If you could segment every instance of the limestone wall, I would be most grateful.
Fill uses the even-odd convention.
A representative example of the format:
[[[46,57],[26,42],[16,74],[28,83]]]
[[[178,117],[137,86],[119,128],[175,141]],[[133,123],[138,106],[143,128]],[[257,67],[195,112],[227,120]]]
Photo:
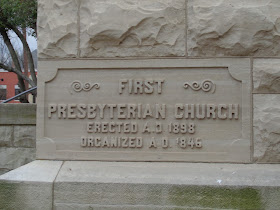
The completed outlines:
[[[39,0],[38,34],[39,40],[38,52],[40,60],[78,58],[76,59],[140,57],[152,58],[165,57],[196,58],[219,57],[249,57],[251,61],[251,76],[253,83],[251,98],[253,102],[252,157],[252,162],[280,162],[280,50],[280,4],[279,0],[177,0],[94,0]]]
[[[0,104],[0,174],[2,174],[13,169],[30,162],[35,159],[36,145],[35,135],[36,131],[36,105],[26,104]]]

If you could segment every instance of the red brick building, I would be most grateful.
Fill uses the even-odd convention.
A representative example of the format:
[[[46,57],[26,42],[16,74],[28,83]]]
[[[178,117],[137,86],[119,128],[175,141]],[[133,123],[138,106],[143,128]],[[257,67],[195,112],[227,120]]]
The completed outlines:
[[[1,72],[0,70],[0,102],[2,102],[2,101],[10,98],[18,94],[19,89],[17,83],[18,85],[18,79],[16,74],[12,72]],[[11,103],[21,103],[17,100],[12,100],[14,101],[8,102]]]
[[[11,72],[7,72],[0,69],[0,103],[5,100],[10,98],[18,94],[19,93],[18,80],[17,76],[15,73]],[[33,103],[33,97],[31,93],[28,94],[28,99],[29,103]],[[20,101],[18,100],[13,100],[9,102],[7,103],[20,103]],[[30,77],[30,72],[29,75]],[[37,72],[36,73],[37,75]]]

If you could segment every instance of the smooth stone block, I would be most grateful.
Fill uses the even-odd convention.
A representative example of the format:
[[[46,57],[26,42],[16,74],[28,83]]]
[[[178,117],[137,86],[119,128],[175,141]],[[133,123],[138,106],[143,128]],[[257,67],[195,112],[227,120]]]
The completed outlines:
[[[258,162],[275,163],[280,163],[280,105],[279,107],[280,101],[280,94],[254,94],[254,120],[253,124],[254,132],[254,160]]]
[[[0,125],[0,145],[1,147],[10,146],[12,145],[12,139],[13,131],[13,127],[11,126],[4,126]]]
[[[87,161],[46,161],[35,161],[1,176],[0,177],[0,209],[56,209],[60,210],[77,209],[198,209],[258,209],[275,210],[280,204],[280,166],[268,164],[244,164],[166,163],[99,162]]]
[[[54,185],[54,204],[55,208],[60,210],[69,209],[165,209],[184,209],[188,208],[225,209],[275,209],[280,203],[279,199],[280,193],[280,169],[279,165],[259,165],[229,164],[161,163],[130,163],[79,161],[66,161],[62,167],[58,175]]]
[[[80,10],[80,35],[81,57],[148,57],[152,56],[156,57],[165,56],[185,56],[185,0],[160,0],[146,1],[124,0],[82,0]]]
[[[0,168],[2,168],[10,170],[17,168],[34,160],[35,160],[36,149],[34,148],[25,148],[7,147],[0,147]]]
[[[232,162],[246,163],[251,161],[251,92],[250,61],[247,57],[210,59],[139,59],[135,60],[127,59],[63,60],[59,61],[41,61],[41,79],[39,83],[37,122],[37,158],[42,159],[77,160],[135,161],[214,162]]]
[[[38,209],[43,210],[48,210],[52,209],[53,182],[62,164],[62,161],[38,161],[38,160],[24,166],[0,176],[0,209],[7,209],[36,210]]]
[[[35,148],[36,146],[36,126],[14,126],[14,146],[18,147]]]
[[[280,5],[278,0],[246,0],[248,1],[240,0],[188,0],[187,17],[187,51],[189,56],[280,56],[280,48],[279,44],[280,40],[280,18],[279,20]]]
[[[0,175],[4,174],[10,171],[11,170],[7,169],[0,168]]]
[[[255,59],[253,65],[253,75],[254,93],[280,93],[280,59]]]
[[[0,125],[35,125],[36,123],[36,104],[0,104]]]

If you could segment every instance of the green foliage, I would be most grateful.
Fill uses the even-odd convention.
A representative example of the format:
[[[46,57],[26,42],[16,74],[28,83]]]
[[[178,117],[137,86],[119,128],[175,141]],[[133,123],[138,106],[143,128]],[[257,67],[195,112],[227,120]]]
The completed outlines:
[[[23,28],[30,28],[34,29],[35,32],[36,30],[37,6],[37,0],[0,0],[0,28],[10,29],[11,25],[12,26]]]

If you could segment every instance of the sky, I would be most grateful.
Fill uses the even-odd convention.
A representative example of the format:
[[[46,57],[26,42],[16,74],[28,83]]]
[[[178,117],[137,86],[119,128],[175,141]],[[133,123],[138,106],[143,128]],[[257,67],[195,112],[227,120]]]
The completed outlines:
[[[22,51],[23,47],[21,42],[15,33],[11,31],[9,31],[9,36],[11,39],[11,41],[15,49],[15,50],[20,51]],[[27,32],[27,41],[31,50],[31,52],[37,49],[37,39],[34,37],[30,35],[29,36]],[[0,69],[0,72],[4,72],[4,70],[2,69]],[[8,54],[8,50],[6,48],[6,50]],[[29,31],[29,34],[32,32],[30,31]],[[0,39],[2,38],[1,36]],[[0,56],[2,56],[1,54]]]
[[[14,32],[10,31],[9,34],[10,38],[11,36],[12,43],[15,47],[15,48],[19,49],[23,49],[22,44],[17,36]],[[27,37],[27,41],[31,50],[32,51],[36,49],[37,49],[37,39],[34,37],[30,35],[28,36]]]
[[[27,39],[27,41],[31,49],[32,52],[34,50],[37,49],[37,39],[36,38],[32,36],[28,36]]]

